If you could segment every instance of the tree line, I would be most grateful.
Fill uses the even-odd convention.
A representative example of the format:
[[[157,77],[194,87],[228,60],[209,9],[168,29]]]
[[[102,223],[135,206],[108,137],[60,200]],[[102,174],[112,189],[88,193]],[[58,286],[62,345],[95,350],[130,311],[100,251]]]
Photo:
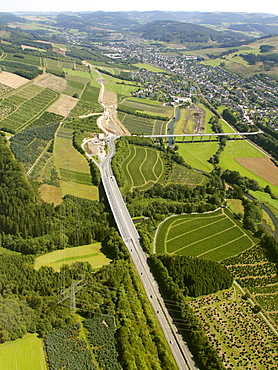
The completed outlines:
[[[271,135],[273,130],[267,130],[267,133],[260,133],[249,139],[264,149],[270,154],[278,161],[278,141],[276,137]],[[241,132],[258,131],[258,128],[254,125],[251,127],[247,124],[240,122],[237,113],[228,108],[224,110],[222,116],[229,123],[234,126],[237,130]],[[264,128],[261,124],[260,126],[264,131]]]
[[[164,257],[153,255],[149,257],[148,261],[162,291],[167,303],[167,300],[174,302],[175,305],[173,310],[173,304],[169,305],[169,309],[173,317],[176,321],[184,324],[179,326],[179,330],[188,344],[194,356],[194,358],[201,369],[224,370],[224,366],[220,360],[217,353],[209,341],[204,330],[201,323],[186,301],[186,297],[184,293],[184,287],[179,286],[178,282],[173,278],[162,260]],[[170,257],[171,259],[177,258],[176,268],[181,272],[183,268],[178,266],[180,261],[182,266],[187,257],[182,262],[180,256]],[[211,270],[212,276],[209,277],[213,279],[213,267]],[[203,276],[203,280],[207,280],[207,276]],[[179,282],[182,278],[182,277],[178,278]],[[208,265],[211,263],[208,260]],[[194,265],[194,261],[191,261]]]

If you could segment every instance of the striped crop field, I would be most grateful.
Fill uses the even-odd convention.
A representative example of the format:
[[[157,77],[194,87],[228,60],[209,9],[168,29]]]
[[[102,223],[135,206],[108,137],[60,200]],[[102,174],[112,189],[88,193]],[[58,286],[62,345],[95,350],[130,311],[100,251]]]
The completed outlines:
[[[72,144],[72,139],[73,131],[64,128],[60,128],[56,136],[54,147],[54,161],[59,174],[62,197],[67,194],[68,194],[87,199],[96,200],[98,199],[98,188],[92,184],[90,170],[88,162],[85,157],[74,148]]]
[[[131,134],[160,134],[160,133],[164,134],[165,132],[167,122],[159,119],[156,119],[147,117],[143,117],[138,115],[121,112],[118,112],[118,117],[122,124],[128,129]]]
[[[220,261],[224,259],[238,254],[255,245],[257,240],[246,230],[242,229],[240,223],[234,219],[233,214],[227,209],[220,209],[216,211],[204,214],[189,214],[170,217],[160,224],[155,242],[156,252],[161,253],[177,254],[198,257],[215,261]]]
[[[146,147],[142,147],[134,145],[129,145],[129,154],[123,163],[123,168],[127,181],[124,191],[132,190],[136,188],[141,190],[145,190],[152,186],[154,183],[161,182],[164,178],[164,162],[162,158],[162,152],[151,148]]]
[[[91,264],[93,268],[99,268],[110,263],[111,260],[109,259],[100,251],[101,247],[101,243],[96,243],[89,244],[77,247],[67,248],[61,250],[57,250],[40,256],[35,259],[34,269],[38,270],[42,266],[52,267],[55,271],[59,271],[62,266],[66,264],[70,265],[76,261],[83,262],[87,262]]]
[[[13,104],[14,106],[13,110],[8,114],[0,121],[0,125],[8,129],[11,129],[17,132],[28,126],[31,121],[39,115],[41,114],[57,99],[58,95],[57,93],[49,89],[44,89],[38,86],[31,85],[23,89],[6,98],[1,104],[0,109],[2,105]]]

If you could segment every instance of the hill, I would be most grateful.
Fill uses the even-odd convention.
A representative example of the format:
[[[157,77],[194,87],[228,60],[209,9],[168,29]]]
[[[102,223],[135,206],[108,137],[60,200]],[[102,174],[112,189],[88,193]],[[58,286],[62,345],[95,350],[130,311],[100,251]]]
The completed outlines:
[[[0,25],[5,25],[12,22],[25,23],[26,21],[25,19],[17,16],[11,13],[0,12]]]
[[[135,30],[141,33],[141,36],[146,39],[151,39],[159,41],[180,43],[191,42],[199,42],[206,43],[210,41],[218,42],[220,43],[233,41],[237,41],[242,39],[244,35],[228,31],[216,31],[210,28],[190,23],[186,23],[173,21],[154,21],[147,24],[136,28]]]

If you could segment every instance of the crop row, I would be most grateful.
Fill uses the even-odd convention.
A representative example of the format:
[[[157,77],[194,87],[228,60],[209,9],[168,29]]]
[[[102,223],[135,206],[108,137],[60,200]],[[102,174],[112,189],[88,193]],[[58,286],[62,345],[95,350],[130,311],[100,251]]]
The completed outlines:
[[[97,125],[97,120],[99,116],[97,115],[93,115],[95,116],[91,116],[83,118],[75,118],[65,121],[64,126],[66,128],[74,130],[88,131],[91,132],[100,132],[100,130],[98,126]]]
[[[51,90],[45,89],[40,93],[24,103],[15,111],[1,121],[1,125],[4,127],[11,128],[17,131],[19,131],[22,126],[49,106],[51,102],[52,102],[57,98],[58,94]]]
[[[61,127],[57,133],[57,137],[67,138],[68,139],[72,139],[72,130],[69,130],[62,128]]]
[[[122,114],[118,116],[124,126],[128,129],[130,133],[137,133],[152,134],[155,121],[156,120],[146,117],[137,116],[132,114],[124,113],[122,116]]]
[[[250,276],[263,276],[271,274],[271,275],[275,275],[277,271],[275,265],[270,263],[267,262],[263,263],[254,264],[246,265],[248,264],[242,265],[234,266],[230,269],[236,279],[239,279],[243,277]]]
[[[239,254],[240,253],[244,250],[251,248],[253,245],[252,241],[245,235],[242,235],[242,236],[225,244],[218,247],[217,249],[209,251],[203,254],[202,257],[203,258],[215,261],[221,261],[233,255]]]
[[[211,231],[213,231],[217,230],[217,226],[220,221],[221,223],[224,219],[228,220],[227,227],[229,227],[233,226],[233,223],[228,219],[221,215],[218,216],[211,216],[210,218],[206,218],[202,219],[201,218],[194,220],[195,219],[188,220],[185,218],[182,220],[174,220],[173,224],[172,224],[168,233],[167,239],[170,240],[175,237],[180,235],[181,233],[184,234],[188,232],[197,232],[197,231],[202,233],[202,229],[206,228],[207,226],[211,226],[211,229],[216,229]]]
[[[225,260],[225,265],[227,266],[231,266],[232,269],[232,265],[243,264],[254,264],[264,262],[268,261],[267,260],[265,256],[263,248],[262,248],[258,246],[256,247],[251,249],[251,250],[244,252],[237,256],[235,256]]]
[[[215,249],[215,252],[218,253],[218,248],[223,247],[229,249],[229,244],[236,239],[241,238],[243,235],[241,230],[234,227],[227,230],[223,230],[219,234],[210,236],[204,240],[199,238],[197,241],[188,246],[185,244],[182,251],[179,250],[179,253],[185,254],[191,256],[199,256],[207,253]]]
[[[5,58],[6,60],[15,61],[19,62],[18,61],[28,64],[37,66],[41,66],[41,58],[37,56],[33,55],[21,54],[7,53],[6,57]]]
[[[193,214],[195,215],[189,214],[186,215],[179,215],[166,219],[160,226],[160,228],[157,236],[156,245],[157,250],[165,251],[164,250],[164,244],[165,244],[168,232],[174,222],[179,222],[180,219],[182,223],[185,219],[189,221],[191,220],[196,221],[200,218],[204,220],[208,218],[212,217],[212,214]],[[222,210],[219,210],[213,213],[213,217],[217,216],[222,214]]]
[[[27,86],[15,91],[14,93],[7,98],[7,101],[13,102],[15,104],[20,105],[26,101],[34,97],[43,91],[44,91],[44,88],[34,84],[30,84],[32,85],[27,85]]]
[[[84,184],[91,185],[92,183],[92,179],[90,174],[73,171],[66,169],[60,168],[60,172],[61,178],[63,181],[69,181],[74,182],[80,184]]]
[[[166,133],[167,122],[159,120],[156,120],[153,128],[153,134],[156,135],[162,135]]]
[[[173,252],[177,249],[187,246],[191,245],[195,243],[203,242],[209,246],[213,239],[217,241],[219,239],[219,244],[224,241],[231,240],[226,238],[230,236],[231,233],[235,238],[242,235],[242,231],[235,227],[230,226],[229,220],[224,219],[219,221],[212,231],[210,225],[206,226],[201,229],[195,231],[194,229],[186,233],[180,234],[171,240],[167,241],[167,249],[172,252]],[[230,227],[230,229],[227,230],[227,227]],[[238,230],[239,233],[235,231]]]
[[[266,286],[259,286],[254,289],[254,294],[267,294],[271,293],[276,292],[278,291],[278,283],[275,283],[277,284]]]

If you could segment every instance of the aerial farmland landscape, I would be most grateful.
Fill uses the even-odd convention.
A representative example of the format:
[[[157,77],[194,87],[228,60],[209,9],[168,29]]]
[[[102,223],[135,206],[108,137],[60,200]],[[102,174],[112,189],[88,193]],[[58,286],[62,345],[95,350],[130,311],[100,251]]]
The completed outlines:
[[[56,8],[45,10],[0,8],[0,328],[0,370],[160,370],[274,370],[278,367],[278,14],[274,7],[264,11],[146,10],[60,10]]]

